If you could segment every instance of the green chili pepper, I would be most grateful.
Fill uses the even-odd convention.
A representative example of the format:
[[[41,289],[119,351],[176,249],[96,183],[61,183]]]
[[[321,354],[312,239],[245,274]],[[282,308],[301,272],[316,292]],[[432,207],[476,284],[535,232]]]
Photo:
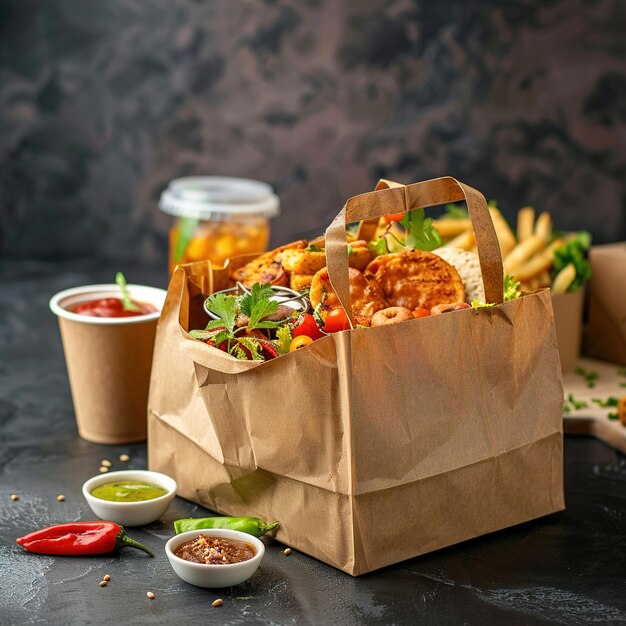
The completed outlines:
[[[263,520],[253,517],[210,517],[206,518],[189,518],[177,520],[173,523],[176,534],[195,530],[214,529],[227,529],[240,531],[259,537],[275,528],[280,524],[276,521],[268,524]]]

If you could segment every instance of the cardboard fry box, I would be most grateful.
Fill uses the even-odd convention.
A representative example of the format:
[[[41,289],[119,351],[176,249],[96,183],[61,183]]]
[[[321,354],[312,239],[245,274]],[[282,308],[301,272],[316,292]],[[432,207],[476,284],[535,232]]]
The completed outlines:
[[[207,261],[180,266],[174,272],[157,332],[149,402],[149,467],[177,478],[179,495],[226,515],[251,515],[279,521],[277,539],[354,576],[563,509],[562,414],[563,392],[550,294],[545,289],[502,304],[502,263],[495,233],[483,195],[451,178],[444,178],[352,197],[326,232],[326,261],[332,286],[347,315],[351,316],[345,223],[387,214],[392,206],[413,209],[466,199],[475,230],[487,298],[500,304],[372,328],[357,328],[328,335],[300,349],[266,362],[242,361],[189,337],[187,330],[205,326],[207,319],[201,308],[206,295],[230,287],[229,270],[244,264],[235,258],[224,269],[213,269]]]
[[[582,322],[584,299],[584,289],[571,293],[553,294],[552,299],[558,347],[562,371],[565,373],[573,370],[580,355],[582,336]]]
[[[592,275],[588,288],[588,323],[585,334],[584,350],[587,355],[613,362],[626,366],[626,242],[591,247],[589,257],[592,271]]]

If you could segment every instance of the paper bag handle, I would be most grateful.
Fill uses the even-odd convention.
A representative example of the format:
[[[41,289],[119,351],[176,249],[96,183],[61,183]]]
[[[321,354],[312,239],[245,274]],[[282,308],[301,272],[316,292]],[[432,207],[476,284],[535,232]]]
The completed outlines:
[[[451,177],[443,177],[422,182],[406,185],[381,180],[376,191],[360,194],[349,199],[325,232],[325,244],[327,268],[330,282],[353,327],[354,321],[350,302],[348,249],[346,234],[346,224],[399,212],[399,207],[406,211],[466,200],[469,216],[474,230],[486,301],[498,304],[503,302],[503,267],[499,244],[485,198],[481,193]]]

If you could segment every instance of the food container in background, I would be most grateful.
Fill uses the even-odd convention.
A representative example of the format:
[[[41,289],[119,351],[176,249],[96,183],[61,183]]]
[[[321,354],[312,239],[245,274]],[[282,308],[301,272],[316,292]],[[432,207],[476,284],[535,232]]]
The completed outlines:
[[[588,322],[585,335],[585,354],[626,366],[626,242],[618,243],[591,247],[589,257],[592,273],[588,289]]]
[[[73,288],[57,293],[50,301],[50,309],[58,317],[79,433],[82,438],[96,443],[117,444],[145,441],[147,434],[147,402],[154,341],[157,323],[166,295],[164,290],[147,286],[127,285],[132,301],[150,304],[157,308],[156,312],[130,317],[94,317],[73,313],[70,309],[77,305],[101,298],[119,298],[120,292],[118,286],[105,284]]]
[[[582,322],[584,298],[583,288],[578,291],[552,294],[552,305],[554,313],[557,342],[560,358],[562,373],[573,371],[580,355],[582,335]]]
[[[279,199],[268,184],[243,178],[206,176],[180,178],[172,181],[161,196],[160,207],[162,211],[178,218],[170,231],[169,242],[169,270],[171,274],[178,264],[206,260],[221,267],[227,259],[236,255],[262,252],[267,249],[270,231],[269,219],[279,213]]]

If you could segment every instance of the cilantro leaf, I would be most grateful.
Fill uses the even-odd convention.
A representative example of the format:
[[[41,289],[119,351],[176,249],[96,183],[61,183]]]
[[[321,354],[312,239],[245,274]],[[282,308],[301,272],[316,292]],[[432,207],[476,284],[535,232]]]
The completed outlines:
[[[263,284],[255,283],[250,290],[250,292],[242,295],[239,299],[240,312],[251,318],[253,310],[258,303],[265,300],[269,300],[274,294],[272,287],[268,284]]]
[[[425,213],[422,208],[406,212],[400,223],[406,228],[406,247],[419,250],[430,251],[440,247],[443,243],[441,237],[436,229],[432,224],[433,220],[430,218],[425,218]]]
[[[453,219],[468,219],[468,213],[466,208],[461,205],[451,203],[445,205],[445,217]]]
[[[219,292],[208,297],[205,304],[208,311],[219,317],[222,323],[231,334],[234,331],[235,321],[237,314],[237,298],[231,295],[227,295],[221,292]],[[209,321],[209,326],[213,323]]]
[[[325,252],[324,248],[317,246],[313,244],[309,244],[305,249],[305,251],[310,252]]]
[[[588,408],[588,406],[587,402],[583,401],[577,401],[574,397],[572,393],[570,393],[567,397],[567,401],[575,408],[573,409],[579,410],[584,408]]]
[[[603,408],[618,407],[618,402],[619,404],[618,398],[610,396],[605,400],[594,398],[592,400],[592,402],[596,403],[599,407]]]
[[[586,256],[586,252],[589,248],[591,244],[591,235],[585,231],[580,231],[570,240],[565,243],[562,247],[558,248],[554,251],[554,257],[552,269],[552,279],[571,262],[576,270],[576,276],[574,280],[567,290],[569,292],[573,292],[579,290],[582,286],[591,276],[591,268]]]
[[[251,311],[248,324],[248,328],[252,329],[257,328],[276,328],[277,322],[266,321],[261,322],[262,319],[277,312],[279,308],[279,304],[273,300],[259,300],[254,306]]]
[[[247,327],[251,329],[258,328],[277,328],[277,322],[261,322],[262,319],[277,312],[279,308],[279,304],[270,298],[275,294],[271,286],[272,285],[255,283],[252,287],[250,291],[239,298],[240,312],[249,317],[249,321]]]

